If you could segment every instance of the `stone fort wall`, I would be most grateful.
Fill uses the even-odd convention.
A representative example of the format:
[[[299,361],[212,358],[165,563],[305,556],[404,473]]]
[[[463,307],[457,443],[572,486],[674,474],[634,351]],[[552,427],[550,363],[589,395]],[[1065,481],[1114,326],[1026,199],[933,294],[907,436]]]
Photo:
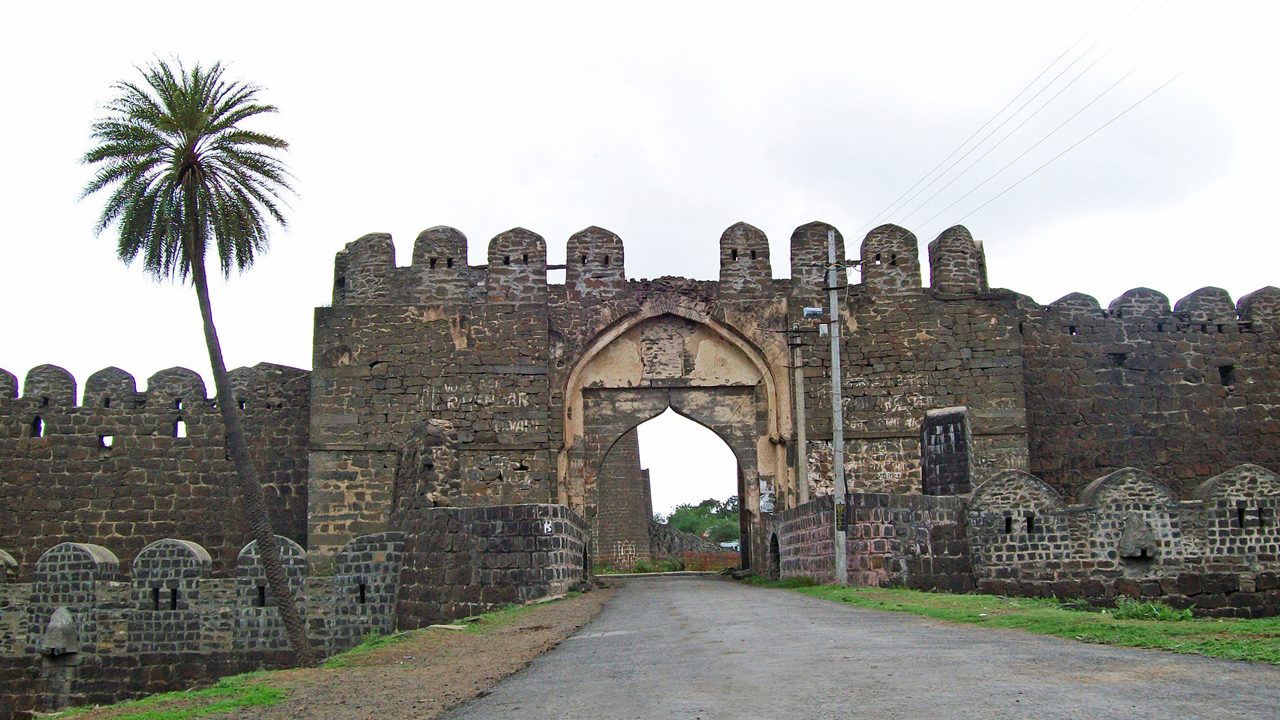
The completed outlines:
[[[222,420],[199,375],[182,367],[161,371],[149,378],[146,391],[138,391],[133,377],[118,368],[107,368],[88,377],[79,404],[76,380],[62,368],[46,364],[28,372],[19,397],[15,376],[0,369],[0,547],[12,554],[27,579],[41,553],[60,542],[89,541],[110,546],[130,560],[147,544],[168,537],[183,537],[212,550],[217,571],[224,572],[249,537],[231,463],[226,456]],[[243,411],[246,433],[278,532],[298,542],[306,542],[307,460],[310,377],[306,371],[266,364],[232,371],[231,376]]]
[[[335,259],[332,305],[316,309],[312,372],[265,365],[235,372],[253,449],[282,533],[328,581],[298,570],[303,586],[334,584],[349,547],[363,537],[410,546],[419,604],[403,611],[426,619],[438,605],[483,603],[455,558],[482,549],[509,556],[478,571],[512,583],[559,583],[507,571],[544,560],[528,517],[514,518],[510,550],[478,538],[505,525],[483,515],[490,508],[554,505],[582,512],[553,526],[567,538],[553,565],[567,578],[579,552],[589,558],[610,515],[636,517],[636,480],[595,474],[611,443],[669,404],[719,432],[741,461],[746,558],[754,565],[777,559],[780,572],[828,573],[821,530],[830,524],[831,437],[829,343],[801,313],[826,302],[827,233],[845,258],[844,240],[832,226],[817,222],[797,227],[790,242],[791,278],[774,279],[767,237],[739,222],[721,235],[719,280],[627,279],[622,240],[595,226],[568,238],[564,285],[547,283],[546,241],[518,227],[490,240],[486,266],[468,266],[465,236],[449,227],[430,228],[415,240],[412,265],[397,268],[390,235],[369,235],[352,242]],[[985,251],[964,227],[952,228],[928,244],[924,260],[910,231],[889,224],[868,232],[857,248],[858,271],[838,273],[847,472],[850,482],[850,558],[859,582],[1079,595],[1106,600],[1120,593],[1186,598],[1201,611],[1273,613],[1274,509],[1269,491],[1239,490],[1220,496],[1202,490],[1230,466],[1255,462],[1260,473],[1280,471],[1280,290],[1266,287],[1237,301],[1208,287],[1172,303],[1152,289],[1131,289],[1106,306],[1074,293],[1046,306],[1013,291],[988,287]],[[39,604],[37,565],[45,551],[72,542],[107,547],[124,558],[93,584],[106,606],[137,613],[145,601],[175,615],[168,625],[92,615],[125,635],[163,626],[158,655],[223,653],[206,645],[203,613],[163,607],[166,590],[234,611],[229,652],[275,652],[264,624],[248,634],[268,645],[234,647],[235,627],[252,627],[254,586],[240,576],[245,541],[219,417],[198,375],[179,368],[155,374],[141,393],[130,375],[112,367],[90,376],[78,405],[75,379],[55,366],[40,366],[23,382],[0,370],[0,541],[8,637],[30,649],[32,629],[20,619]],[[136,558],[153,543],[170,537],[207,549],[210,579],[135,596]],[[1057,499],[1034,511],[982,489],[1028,474]],[[1146,468],[1147,496],[1105,502],[1095,483],[1130,466]],[[591,352],[605,356],[622,346],[636,356],[634,376],[606,357],[587,387],[570,387]],[[316,615],[362,584],[309,595],[307,609],[319,629],[339,627]],[[437,538],[432,513],[456,514],[457,525],[475,528],[475,542]],[[792,409],[796,394],[804,397],[806,445],[799,447]],[[404,546],[372,564],[404,573]],[[798,468],[807,470],[813,502],[799,507]],[[804,386],[791,384],[792,347],[796,348]],[[734,350],[707,329],[714,323],[738,344]],[[424,441],[424,421],[446,438]],[[366,599],[390,591],[363,583]]]
[[[801,310],[824,303],[827,234],[834,231],[841,258],[845,241],[833,227],[817,222],[798,227],[790,240],[791,279],[774,279],[767,237],[741,222],[720,237],[720,280],[628,280],[622,240],[605,229],[589,227],[567,240],[564,285],[547,283],[546,242],[519,227],[490,240],[487,266],[467,266],[467,239],[457,230],[437,226],[418,235],[408,267],[396,267],[391,236],[375,234],[351,242],[335,259],[332,306],[317,309],[312,373],[265,366],[239,372],[250,428],[283,532],[322,558],[357,536],[389,530],[398,457],[415,424],[427,418],[448,422],[457,435],[457,481],[436,493],[440,504],[466,506],[544,502],[577,503],[595,533],[597,512],[639,517],[634,479],[602,494],[593,474],[580,500],[564,485],[567,435],[582,432],[565,395],[572,371],[601,334],[641,308],[691,309],[738,331],[747,344],[790,377],[788,341],[798,349],[805,384],[776,390],[782,422],[770,431],[745,402],[721,431],[744,461],[749,495],[758,478],[761,507],[791,508],[798,501],[797,467],[804,462],[815,496],[830,492],[829,345]],[[1280,290],[1267,287],[1234,303],[1221,289],[1205,288],[1171,304],[1155,290],[1133,289],[1103,308],[1089,296],[1071,295],[1048,305],[987,284],[985,250],[963,227],[949,229],[928,245],[929,285],[924,286],[917,239],[905,229],[888,224],[870,231],[857,247],[858,270],[841,276],[846,470],[860,492],[921,493],[928,467],[969,468],[969,485],[938,482],[928,492],[962,493],[1005,469],[1033,472],[1070,499],[1093,477],[1127,466],[1144,467],[1182,497],[1220,468],[1244,461],[1280,470],[1280,423],[1273,412],[1280,389],[1277,334]],[[245,535],[204,508],[234,507],[218,418],[198,376],[178,368],[158,374],[140,394],[128,374],[110,368],[92,376],[78,406],[74,380],[54,366],[29,372],[20,398],[14,376],[0,371],[1,539],[27,568],[40,549],[65,540],[128,538],[130,552],[161,536],[190,537],[209,547],[236,548]],[[638,334],[648,373],[677,389],[694,359],[673,354],[646,329]],[[625,411],[586,431],[585,442],[611,443],[642,417]],[[924,438],[926,418],[944,408],[964,408],[960,423]],[[802,391],[806,408],[806,447],[797,447],[790,399]],[[787,472],[765,466],[753,436],[785,451]],[[621,407],[617,390],[588,388],[599,406]],[[173,437],[180,419],[188,437]],[[646,392],[647,375],[631,394]]]
[[[197,542],[168,538],[147,545],[125,566],[110,548],[90,543],[63,542],[45,551],[25,573],[8,554],[0,550],[0,720],[72,705],[104,703],[207,682],[226,674],[287,665],[291,659],[284,630],[267,588],[254,542],[221,562]],[[316,572],[306,551],[291,539],[280,537],[286,575],[306,619],[309,637],[325,655],[351,647],[371,633],[384,634],[459,618],[567,592],[589,572],[588,531],[582,520],[561,505],[521,505],[474,508],[419,508],[399,520],[406,529],[355,538],[326,559],[325,572]],[[228,573],[214,571],[217,565],[230,566]]]

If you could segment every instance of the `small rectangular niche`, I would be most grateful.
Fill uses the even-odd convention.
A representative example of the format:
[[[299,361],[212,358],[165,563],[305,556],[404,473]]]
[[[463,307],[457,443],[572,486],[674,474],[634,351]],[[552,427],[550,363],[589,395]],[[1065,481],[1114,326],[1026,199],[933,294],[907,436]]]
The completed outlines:
[[[255,603],[257,607],[266,607],[267,603],[267,589],[265,585],[257,585],[257,595],[255,599]]]
[[[1004,534],[1012,534],[1013,530],[1013,516],[1006,516],[1004,519]]]
[[[114,444],[114,435],[100,435],[99,440],[100,448],[105,449],[111,449]]]
[[[1234,365],[1221,365],[1218,368],[1221,385],[1225,387],[1230,387],[1235,385],[1236,381],[1236,375]]]
[[[175,421],[173,428],[173,437],[181,439],[188,437],[187,429],[187,425],[183,419],[181,417]]]
[[[363,582],[358,585],[358,604],[367,604],[367,585]]]
[[[179,410],[184,409],[184,404],[183,400],[179,398],[174,400],[174,409]]]
[[[1108,353],[1108,356],[1113,367],[1124,367],[1127,359],[1127,353],[1118,352],[1116,353]]]
[[[1035,514],[1029,514],[1025,517],[1026,531],[1028,535],[1034,535],[1037,531],[1037,522]]]

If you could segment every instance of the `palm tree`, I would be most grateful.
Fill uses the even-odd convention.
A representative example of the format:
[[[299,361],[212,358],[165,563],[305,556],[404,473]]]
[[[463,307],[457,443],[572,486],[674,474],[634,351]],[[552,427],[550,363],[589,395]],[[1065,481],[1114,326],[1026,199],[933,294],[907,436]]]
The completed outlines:
[[[82,198],[111,187],[97,227],[99,234],[114,224],[118,230],[118,259],[129,265],[140,256],[144,269],[156,279],[189,279],[196,291],[215,384],[217,405],[225,425],[226,443],[269,588],[299,664],[314,664],[315,655],[286,579],[260,483],[248,449],[212,315],[205,260],[212,247],[223,275],[247,269],[267,246],[268,220],[286,225],[280,206],[283,193],[292,192],[286,169],[273,153],[287,149],[285,140],[238,126],[252,117],[277,112],[274,106],[257,102],[258,86],[224,79],[223,66],[184,68],[159,61],[141,70],[144,83],[122,81],[112,86],[117,93],[91,131],[96,144],[82,159],[97,169]]]

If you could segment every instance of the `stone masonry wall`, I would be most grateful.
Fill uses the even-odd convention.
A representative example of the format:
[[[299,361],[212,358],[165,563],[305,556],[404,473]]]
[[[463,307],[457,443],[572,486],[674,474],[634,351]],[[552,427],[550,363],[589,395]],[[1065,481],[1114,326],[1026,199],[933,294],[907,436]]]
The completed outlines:
[[[397,269],[389,236],[367,236],[348,245],[335,262],[334,306],[316,309],[312,393],[308,548],[321,563],[353,536],[388,530],[397,457],[416,424],[428,419],[443,421],[456,430],[459,477],[451,503],[458,505],[507,504],[550,500],[555,451],[549,447],[545,245],[540,237],[519,229],[498,235],[490,245],[490,268],[466,267],[466,238],[450,228],[432,228],[419,236],[412,267]]]
[[[470,508],[427,508],[405,523],[405,549],[396,614],[399,629],[409,629],[486,612],[509,604],[522,603],[563,593],[589,574],[588,526],[563,505],[527,504]]]
[[[1257,617],[1280,613],[1280,526],[1275,522],[1280,509],[1280,476],[1255,465],[1242,465],[1202,482],[1190,500],[1179,500],[1168,486],[1144,471],[1126,468],[1096,479],[1080,493],[1080,503],[1068,506],[1054,489],[1035,476],[1017,472],[1001,473],[977,489],[968,511],[968,535],[978,587],[984,591],[1007,594],[1083,599],[1093,604],[1112,604],[1117,596],[1160,599],[1177,607],[1192,607],[1198,614]]]
[[[1026,325],[1026,391],[1031,462],[1028,469],[1070,499],[1091,479],[1126,466],[1144,467],[1185,499],[1199,482],[1225,467],[1249,461],[1280,472],[1280,336],[1279,291],[1271,287],[1233,303],[1225,291],[1208,287],[1181,299],[1171,311],[1168,300],[1158,292],[1140,288],[1123,294],[1103,310],[1091,296],[1073,294],[1029,313]]]
[[[645,479],[640,463],[638,437],[634,429],[621,436],[607,453],[598,477],[599,499],[597,506],[596,522],[598,526],[596,561],[622,568],[631,566],[637,559],[650,557],[650,524],[652,520],[652,509],[648,502]]]
[[[921,473],[921,425],[928,411],[958,406],[968,408],[972,445],[969,449],[976,480],[1004,468],[1026,468],[1028,461],[1024,396],[1022,317],[1025,300],[1007,291],[990,291],[980,282],[951,277],[952,265],[939,265],[930,289],[921,287],[919,261],[914,236],[902,229],[887,225],[871,231],[861,245],[861,282],[842,289],[842,365],[846,474],[858,479],[854,491],[898,493],[919,492]],[[811,332],[799,335],[804,366],[808,448],[812,483],[818,495],[832,491],[822,480],[831,476],[830,339]],[[793,286],[789,323],[804,329],[814,327],[799,314],[804,305],[827,306],[825,297],[801,286]],[[973,242],[962,228],[950,231],[948,243]]]
[[[198,374],[178,367],[152,375],[144,392],[138,392],[133,377],[113,367],[94,373],[85,384],[83,401],[76,405],[76,381],[63,369],[47,365],[29,371],[20,397],[14,397],[15,382],[0,392],[0,546],[12,554],[27,580],[41,552],[61,542],[89,539],[122,553],[126,564],[147,544],[168,537],[185,537],[214,550],[215,569],[224,572],[249,537],[231,464],[226,455],[222,421]],[[232,371],[246,431],[277,529],[291,538],[305,541],[309,391],[308,373],[300,370],[264,364]]]
[[[815,498],[808,503],[777,513],[773,518],[771,533],[778,539],[780,578],[807,577],[819,583],[834,582],[834,496],[829,494]]]
[[[109,548],[86,543],[62,543],[46,551],[35,564],[33,583],[0,583],[0,719],[23,716],[32,709],[50,710],[70,704],[113,702],[143,694],[207,683],[219,675],[286,663],[287,648],[277,610],[271,606],[253,543],[239,553],[234,577],[211,577],[212,557],[202,546],[188,540],[164,539],[148,545],[131,561],[132,576],[121,573],[121,563]],[[340,550],[332,577],[306,576],[307,560],[299,545],[279,536],[285,554],[287,572],[306,616],[309,635],[325,654],[352,647],[370,632],[391,632],[395,626],[395,610],[404,538],[393,533],[357,538]],[[64,607],[73,642],[51,642],[50,620]]]

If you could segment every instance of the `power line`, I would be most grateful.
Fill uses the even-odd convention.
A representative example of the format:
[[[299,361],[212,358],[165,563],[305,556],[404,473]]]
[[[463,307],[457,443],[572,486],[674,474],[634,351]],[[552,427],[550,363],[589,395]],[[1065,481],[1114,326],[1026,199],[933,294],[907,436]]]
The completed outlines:
[[[1032,102],[1052,86],[1069,70],[1095,49],[1102,40],[1095,40],[1091,45],[1020,106],[1017,110],[989,132],[975,145],[954,161],[939,175],[908,198],[907,202],[913,200],[935,183],[939,181],[960,163],[968,157],[1028,106]],[[1107,55],[1109,50],[1097,58],[1046,102],[1039,107],[1018,126],[1020,128]],[[966,168],[914,208],[908,213],[908,217],[915,213],[948,187],[965,175],[976,162]],[[998,147],[1014,133],[1011,132],[1002,138],[983,155],[983,157]],[[1125,22],[1133,11],[1120,21]]]
[[[1191,70],[1195,63],[1193,61],[1135,102],[1124,109],[1095,129],[1037,167],[994,196],[971,210],[955,222],[960,223],[1012,190],[1051,164],[1100,132]],[[1270,15],[1272,13],[1268,12],[1242,26],[1215,46],[1215,51],[1232,41]],[[1202,52],[1197,61],[1207,53]]]
[[[1011,106],[1029,90],[1048,72],[1090,35],[1118,8],[1127,0],[1118,0],[1105,14],[1067,48],[1044,68],[998,111],[972,133],[924,175],[904,191],[887,206],[872,216],[872,220],[859,229],[857,235],[872,227],[877,221],[898,208],[902,199],[923,182],[929,178],[941,167],[964,148],[972,140],[998,118]],[[1040,93],[1036,94],[1023,103],[1010,117],[1014,117]],[[1076,59],[1045,86],[1049,86],[1080,58]],[[1081,57],[1098,44],[1095,42]],[[916,196],[918,192],[907,199],[907,203]],[[1142,0],[1134,9],[1148,1]],[[928,184],[921,191],[929,186]]]
[[[979,163],[1003,144],[1043,110],[1072,86],[1102,60],[1110,54],[1111,49],[1109,48],[1096,58],[1080,72],[1070,80],[1052,96],[1038,107],[1011,131],[998,140],[995,144],[990,147],[986,151],[940,188],[923,201],[910,210],[903,219],[903,222],[918,212],[925,207],[943,192],[957,181],[963,177]],[[1034,145],[1037,146],[1045,140],[1051,135],[1057,132],[1065,122],[1043,137]],[[959,159],[952,166],[948,168],[946,172],[950,172],[951,168],[978,148],[976,146]],[[1075,112],[1071,117],[1074,117],[1102,96],[1100,95],[1089,102],[1085,107]],[[1139,6],[1135,6],[1121,21],[1121,23],[1127,21],[1132,14]],[[1098,43],[1096,40],[1085,53],[1080,56],[1077,60],[1081,59],[1091,51]],[[1058,79],[1071,66],[1068,66],[1051,81],[1050,85]],[[978,188],[975,188],[966,193],[966,196],[974,191]],[[1104,95],[1109,92],[1111,88],[1109,88],[1101,94]],[[982,140],[985,142],[990,136],[990,134]],[[986,180],[979,184],[979,187],[987,182]],[[1028,102],[1035,99],[1033,96]],[[1144,21],[1150,19],[1149,15]],[[1127,74],[1131,74],[1136,68]],[[1042,91],[1049,88],[1046,86]],[[1002,123],[1001,126],[1002,128],[1005,123]],[[1076,64],[1073,61],[1072,65]]]
[[[999,169],[922,223],[926,225],[966,198],[971,195],[1042,144],[1099,100],[1135,73],[1141,65],[1134,67],[1069,116],[1058,125]],[[966,171],[974,166],[970,165]],[[937,192],[930,199],[937,196]],[[980,161],[981,156],[974,164]]]
[[[979,163],[1002,145],[1064,92],[1074,85],[1081,77],[1106,57],[1108,53],[1103,53],[1042,104],[1013,129],[984,152],[958,174],[913,208],[901,219],[904,223],[957,181],[963,177]],[[1019,158],[1042,143],[1069,121],[1090,106],[1113,88],[1114,84],[1070,116],[1067,120],[1043,137],[1022,154]],[[961,197],[966,197],[987,182],[984,181]],[[1133,71],[1125,75],[1126,79]]]

